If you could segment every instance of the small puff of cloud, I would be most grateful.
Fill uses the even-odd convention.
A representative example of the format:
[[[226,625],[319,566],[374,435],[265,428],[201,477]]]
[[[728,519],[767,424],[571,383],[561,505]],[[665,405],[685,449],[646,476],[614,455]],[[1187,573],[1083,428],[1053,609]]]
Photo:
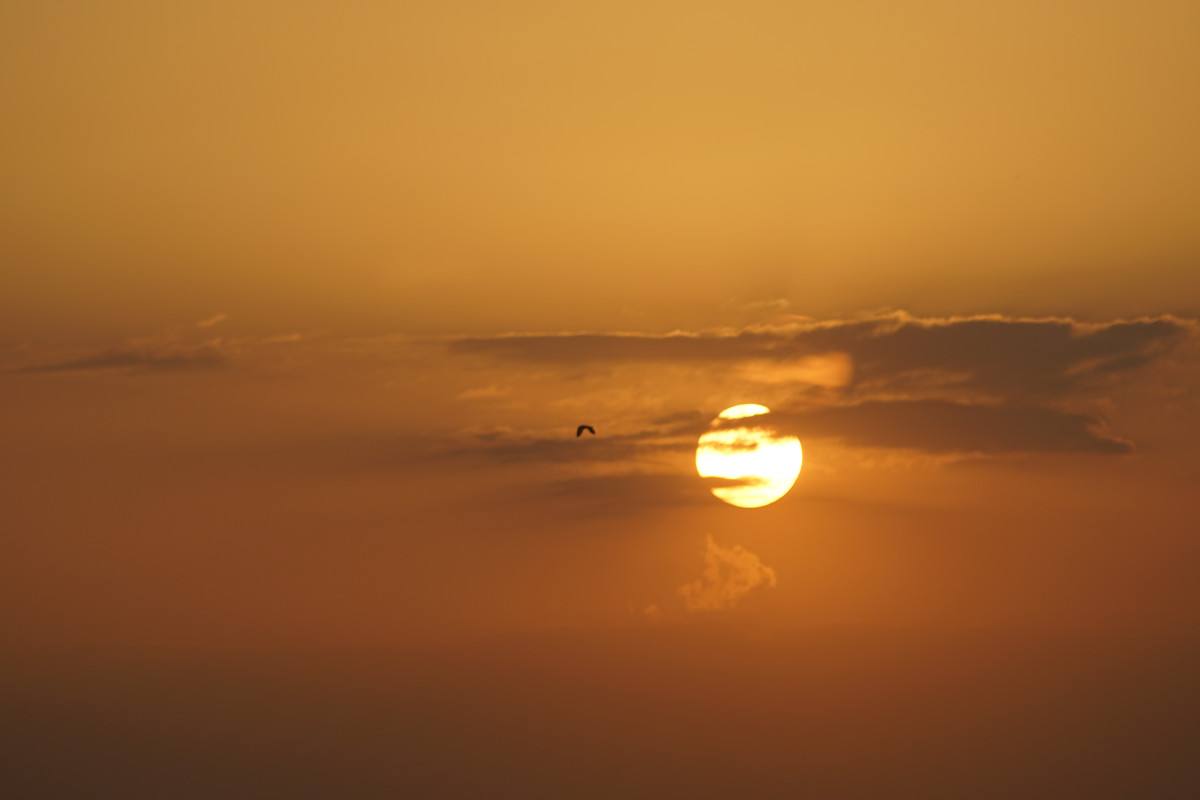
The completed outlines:
[[[778,581],[774,569],[763,564],[757,555],[737,545],[727,548],[719,546],[710,535],[706,539],[705,567],[703,573],[696,580],[679,587],[678,592],[688,611],[719,611],[733,608],[749,593],[762,586],[774,587]]]
[[[223,312],[218,312],[209,317],[206,318],[195,323],[196,327],[201,328],[211,328],[229,319],[228,315]]]
[[[461,400],[479,400],[494,399],[508,396],[512,392],[509,387],[490,384],[485,386],[469,388],[459,393],[456,397]]]

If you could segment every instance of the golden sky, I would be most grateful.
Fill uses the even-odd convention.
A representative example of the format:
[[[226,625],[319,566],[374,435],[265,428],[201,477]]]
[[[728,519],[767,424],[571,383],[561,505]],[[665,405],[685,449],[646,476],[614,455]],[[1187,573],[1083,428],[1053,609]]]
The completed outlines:
[[[7,200],[0,212],[4,244],[5,336],[141,332],[224,309],[247,325],[318,325],[373,331],[612,327],[648,329],[724,324],[738,304],[788,298],[804,313],[829,314],[897,306],[924,313],[997,311],[1105,315],[1196,310],[1200,155],[1195,2],[1095,2],[975,4],[947,3],[422,3],[6,3],[0,14],[7,119],[0,137]]]
[[[1200,318],[1200,5],[1193,2],[926,3],[114,2],[0,4],[0,544],[0,678],[21,690],[0,702],[20,796],[310,796],[739,797],[751,785],[778,797],[1152,797],[1200,783],[1184,732],[1198,720],[1200,584],[1196,584]],[[803,441],[803,472],[787,496],[759,510],[725,506],[695,473],[695,444],[721,410],[743,402],[769,405],[772,430]]]

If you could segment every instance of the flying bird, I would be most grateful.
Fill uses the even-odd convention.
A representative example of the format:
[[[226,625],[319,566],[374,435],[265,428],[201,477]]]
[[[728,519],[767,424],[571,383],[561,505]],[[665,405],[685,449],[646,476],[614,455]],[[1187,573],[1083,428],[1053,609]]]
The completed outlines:
[[[595,436],[596,432],[593,426],[585,424],[582,424],[577,427],[576,436],[577,438],[581,436],[585,430],[589,432]]]

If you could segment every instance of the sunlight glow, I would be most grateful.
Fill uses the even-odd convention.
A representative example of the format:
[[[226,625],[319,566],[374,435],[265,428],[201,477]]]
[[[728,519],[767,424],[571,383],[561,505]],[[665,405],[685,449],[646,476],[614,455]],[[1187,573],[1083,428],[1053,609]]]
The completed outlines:
[[[708,431],[699,438],[696,454],[696,468],[700,477],[725,479],[740,482],[734,485],[712,487],[712,494],[727,503],[744,508],[756,508],[768,505],[782,498],[793,486],[801,470],[803,457],[801,443],[796,436],[777,436],[766,428],[748,427],[724,428]],[[725,409],[713,423],[714,427],[721,420],[747,419],[768,414],[769,408],[756,404],[741,404]]]

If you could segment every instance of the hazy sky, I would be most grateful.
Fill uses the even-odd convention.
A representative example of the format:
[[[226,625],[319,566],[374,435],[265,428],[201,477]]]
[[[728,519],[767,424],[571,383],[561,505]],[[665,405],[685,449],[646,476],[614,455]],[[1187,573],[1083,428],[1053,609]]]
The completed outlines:
[[[732,797],[754,786],[777,797],[1193,797],[1200,656],[1195,487],[1200,484],[1200,268],[1200,4],[1180,3],[293,3],[6,2],[0,12],[0,545],[0,683],[15,796]],[[768,404],[775,429],[803,440],[804,468],[791,494],[761,510],[726,507],[694,473],[694,442],[724,407]]]
[[[1193,43],[1200,15],[1195,3],[892,3],[323,3],[6,3],[0,13],[6,118],[2,143],[5,337],[138,333],[225,309],[247,326],[304,325],[379,331],[609,327],[652,329],[725,323],[740,303],[787,298],[803,313],[831,314],[894,306],[928,313],[1001,311],[1106,315],[1196,310],[1200,167],[1199,55]]]

